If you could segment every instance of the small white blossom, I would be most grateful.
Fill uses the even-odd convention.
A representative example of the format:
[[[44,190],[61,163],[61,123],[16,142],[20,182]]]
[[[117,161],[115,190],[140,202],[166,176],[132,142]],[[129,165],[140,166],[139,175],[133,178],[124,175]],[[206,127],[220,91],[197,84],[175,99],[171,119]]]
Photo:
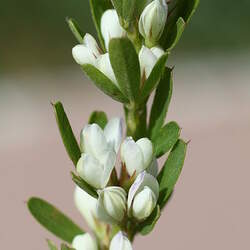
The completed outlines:
[[[98,250],[97,242],[96,241],[90,234],[86,233],[82,235],[79,235],[75,236],[72,243],[72,247],[76,250]]]
[[[118,38],[126,36],[126,31],[121,27],[117,13],[115,9],[109,9],[104,12],[101,18],[101,30],[103,38],[104,38],[105,44],[106,49],[108,50],[109,45],[109,41],[113,38]]]
[[[113,238],[111,242],[109,250],[132,250],[132,246],[130,242],[124,233],[120,231],[120,232],[117,233]]]
[[[121,146],[121,158],[123,162],[126,166],[126,168],[130,176],[132,176],[136,171],[136,175],[137,175],[149,167],[152,161],[153,157],[153,149],[152,142],[147,138],[142,138],[135,142],[132,138],[133,137],[127,137]]]
[[[153,45],[157,43],[159,40],[163,32],[167,19],[168,7],[165,0],[154,0],[146,6],[141,15],[139,21],[139,30],[142,36]]]
[[[159,185],[156,179],[156,178],[149,174],[145,171],[138,175],[138,176],[133,184],[130,188],[128,195],[128,212],[129,216],[132,216],[139,220],[142,220],[147,218],[151,214],[157,203],[157,202],[159,195]]]

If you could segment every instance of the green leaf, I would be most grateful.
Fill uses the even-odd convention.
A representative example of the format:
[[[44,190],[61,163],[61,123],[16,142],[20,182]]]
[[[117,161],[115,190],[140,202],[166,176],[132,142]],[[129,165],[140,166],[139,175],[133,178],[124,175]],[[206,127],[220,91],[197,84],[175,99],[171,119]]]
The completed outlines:
[[[36,220],[43,226],[52,233],[63,240],[69,243],[71,243],[73,239],[76,235],[82,234],[84,233],[80,227],[73,223],[71,219],[70,219],[51,204],[42,199],[35,197],[31,197],[33,198],[30,198],[27,204],[29,210]]]
[[[146,235],[150,233],[153,230],[156,223],[160,217],[160,207],[157,205],[149,217],[143,222],[139,224],[139,226],[138,230],[142,235]]]
[[[151,93],[155,88],[159,82],[160,80],[165,67],[166,62],[169,55],[170,54],[166,53],[165,54],[161,56],[155,65],[150,74],[148,78],[145,82],[141,92],[140,98],[142,102],[146,100]]]
[[[91,115],[88,122],[90,124],[96,123],[97,124],[98,124],[103,130],[106,125],[108,121],[108,119],[106,113],[102,111],[93,111]]]
[[[82,65],[82,67],[83,70],[87,75],[95,84],[96,86],[106,94],[115,100],[120,102],[122,103],[126,103],[129,101],[128,100],[122,93],[119,89],[109,78],[96,68],[92,65],[88,64]]]
[[[179,137],[180,133],[181,130],[179,126],[176,122],[172,121],[167,124],[162,128],[161,129],[158,134],[154,137],[153,142],[154,147],[155,155],[157,158],[163,155],[169,151],[175,144],[177,141]]]
[[[69,247],[65,244],[61,244],[61,250],[74,250],[76,249],[72,248]]]
[[[136,100],[139,92],[140,82],[140,69],[139,60],[135,49],[131,41],[127,38],[113,38],[109,43],[109,51],[110,61],[115,75],[122,92],[131,100]]]
[[[58,103],[52,104],[53,106],[58,126],[64,145],[68,154],[70,158],[76,167],[78,160],[81,156],[81,152],[78,144],[71,127],[68,119],[61,102],[56,102]]]
[[[160,191],[158,202],[159,206],[160,205],[161,209],[165,206],[168,200],[169,196],[170,196],[179,177],[184,164],[185,156],[186,156],[187,144],[183,140],[179,139],[171,151],[168,158],[165,163],[157,178],[157,179],[159,183]]]
[[[75,20],[71,18],[66,18],[66,20],[71,31],[75,37],[77,41],[81,44],[82,44],[83,40],[84,34]]]
[[[166,42],[166,47],[168,51],[171,51],[177,44],[180,39],[183,32],[185,28],[186,24],[182,17],[180,17],[177,21],[176,23],[171,29],[169,33],[169,37],[167,41]]]
[[[72,172],[71,171],[72,179],[76,185],[82,189],[90,195],[95,198],[98,198],[98,195],[95,189],[86,182],[80,177],[76,175]]]
[[[139,17],[144,9],[148,3],[150,1],[146,0],[139,0],[141,1],[136,1],[135,9],[135,13],[137,17]]]
[[[172,77],[172,69],[166,68],[160,81],[156,89],[156,91],[153,102],[150,114],[149,127],[149,135],[151,139],[153,139],[162,127],[164,123],[168,109],[171,100],[173,84]]]
[[[47,240],[48,245],[50,250],[57,250],[57,248],[55,244],[50,240]]]
[[[106,52],[106,50],[104,40],[102,35],[100,26],[101,24],[101,18],[104,12],[108,9],[112,9],[112,5],[110,0],[88,0],[90,1],[90,5],[93,22],[94,22],[95,26],[101,46],[104,52]]]
[[[167,22],[162,36],[160,42],[161,46],[165,49],[168,49],[168,45],[172,43],[170,42],[173,38],[173,36],[172,32],[176,32],[175,27],[179,18],[182,17],[185,23],[188,24],[191,18],[198,6],[199,2],[199,0],[172,0],[169,4],[169,9]]]

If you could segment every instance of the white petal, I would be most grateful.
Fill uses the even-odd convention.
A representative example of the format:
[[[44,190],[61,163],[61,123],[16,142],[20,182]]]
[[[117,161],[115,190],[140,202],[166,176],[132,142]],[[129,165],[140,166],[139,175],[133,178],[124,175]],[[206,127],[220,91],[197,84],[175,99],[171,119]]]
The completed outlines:
[[[153,154],[153,146],[151,141],[147,138],[143,138],[139,139],[136,143],[140,148],[143,155],[144,163],[143,170],[147,168],[150,164],[152,162]]]
[[[132,250],[132,246],[130,242],[126,236],[121,231],[117,233],[113,238],[110,245],[110,249],[108,250]]]
[[[97,242],[96,241],[90,234],[86,233],[87,234],[79,235],[75,236],[72,243],[72,247],[76,250],[98,250]]]
[[[157,61],[157,58],[150,49],[144,46],[143,45],[139,53],[139,59],[141,71],[141,73],[142,77],[145,73],[147,79],[149,76],[154,66]]]
[[[96,219],[97,215],[97,199],[94,198],[87,193],[83,190],[77,186],[76,186],[74,194],[74,201],[77,208],[84,218],[91,229],[95,231],[96,227],[94,216]]]
[[[134,199],[132,207],[132,212],[133,216],[139,220],[142,220],[148,217],[152,212],[156,205],[157,201],[154,193],[149,187],[145,186],[142,191],[137,194]]]
[[[138,174],[142,171],[144,170],[144,162],[143,155],[140,148],[131,137],[127,137],[121,146],[121,158],[124,163],[125,163],[127,171],[128,171],[129,175],[133,175],[136,170],[136,174]]]
[[[156,57],[158,59],[165,53],[163,49],[161,47],[157,46],[155,47],[153,47],[150,49],[152,52]]]
[[[117,13],[114,9],[110,9],[105,11],[101,18],[101,31],[105,42],[105,46],[108,51],[109,42],[111,40],[109,39],[122,37],[126,35],[126,31],[121,27]]]
[[[87,183],[96,188],[102,188],[102,180],[104,171],[103,167],[97,159],[90,155],[84,153],[79,160],[76,167],[77,171],[77,172],[81,178],[85,180]]]
[[[158,167],[159,169],[157,160],[154,156],[153,159],[151,163],[147,169],[147,172],[152,175],[152,176],[157,177],[158,171]]]
[[[72,49],[72,53],[73,57],[77,63],[81,65],[86,64],[90,64],[95,66],[96,64],[96,58],[90,49],[88,48],[84,45],[77,45]]]
[[[117,81],[112,67],[110,62],[109,55],[108,53],[105,53],[98,58],[96,64],[97,62],[97,68],[105,75],[118,87],[119,87]]]
[[[104,134],[106,138],[108,143],[113,147],[116,153],[118,152],[121,143],[122,137],[122,119],[120,118],[114,118],[110,120],[109,121],[104,129]]]
[[[87,35],[86,33],[83,39],[83,43],[93,54],[97,59],[100,55],[101,55],[99,46],[98,45],[94,37],[91,35],[87,33]]]

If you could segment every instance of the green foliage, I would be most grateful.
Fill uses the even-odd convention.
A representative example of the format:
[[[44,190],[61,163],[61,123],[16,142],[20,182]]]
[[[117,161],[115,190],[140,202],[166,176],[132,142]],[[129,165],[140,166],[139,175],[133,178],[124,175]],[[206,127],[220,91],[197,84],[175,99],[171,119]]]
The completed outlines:
[[[69,247],[65,244],[61,244],[61,250],[74,250],[76,249],[72,248]]]
[[[98,124],[103,130],[106,125],[108,121],[108,119],[106,113],[102,111],[93,111],[91,115],[88,122],[90,124],[96,123],[97,124]]]
[[[122,92],[126,96],[132,101],[136,100],[139,92],[140,82],[140,68],[138,56],[134,47],[131,41],[127,38],[116,38],[111,40],[109,43],[109,51],[110,61],[115,75]]]
[[[168,109],[171,100],[173,84],[172,77],[172,69],[166,68],[160,81],[157,87],[150,114],[149,127],[149,135],[152,140],[160,130],[164,122]]]
[[[107,9],[111,9],[112,7],[110,0],[88,0],[90,1],[90,5],[92,17],[96,28],[99,40],[102,48],[105,53],[106,51],[106,50],[103,37],[102,36],[100,25],[101,23],[101,18],[103,14]]]
[[[176,122],[172,121],[167,124],[162,128],[160,129],[154,138],[153,141],[155,155],[157,158],[160,157],[166,153],[174,146],[178,139],[180,135],[180,132],[181,130],[179,126]]]
[[[161,208],[161,209],[165,206],[168,199],[171,194],[178,179],[182,170],[186,154],[187,144],[183,140],[179,139],[174,146],[169,155],[164,165],[157,178],[160,188],[160,193],[158,201],[158,203]]]
[[[61,102],[56,102],[58,103],[53,104],[55,115],[58,126],[64,145],[68,154],[70,158],[76,167],[76,165],[81,155],[81,152],[79,146],[75,137],[68,119]]]
[[[109,78],[96,68],[93,66],[89,64],[82,65],[82,67],[83,70],[87,75],[95,84],[96,86],[106,94],[115,100],[120,102],[124,103],[128,102],[128,100],[119,89]]]
[[[51,240],[47,240],[48,245],[50,250],[58,250],[58,248],[56,246]]]
[[[84,233],[80,227],[79,227],[70,219],[51,204],[42,199],[35,197],[31,197],[33,198],[30,198],[27,204],[29,210],[36,220],[49,231],[66,242],[71,243],[73,239],[76,235],[82,234]]]
[[[72,33],[75,37],[77,41],[81,44],[82,44],[84,35],[83,31],[82,31],[77,23],[74,19],[70,18],[66,18],[66,20],[70,29]]]
[[[159,82],[164,71],[167,59],[168,59],[169,54],[167,53],[166,53],[160,57],[155,65],[152,70],[148,78],[143,85],[140,97],[141,101],[145,101],[149,96],[155,88]]]
[[[160,207],[157,205],[151,214],[144,222],[140,223],[137,230],[141,233],[139,234],[145,235],[149,234],[153,230],[156,223],[160,217],[161,213],[160,211]]]
[[[89,194],[90,195],[95,198],[98,198],[98,195],[95,189],[86,182],[83,179],[76,175],[72,172],[71,173],[73,182],[79,187]]]

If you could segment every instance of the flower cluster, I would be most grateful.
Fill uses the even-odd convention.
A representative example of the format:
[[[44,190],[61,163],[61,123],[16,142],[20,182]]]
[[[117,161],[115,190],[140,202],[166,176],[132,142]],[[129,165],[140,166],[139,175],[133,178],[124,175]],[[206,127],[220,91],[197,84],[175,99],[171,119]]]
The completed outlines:
[[[98,229],[95,220],[96,219],[108,224],[114,224],[126,229],[125,218],[140,222],[148,218],[156,206],[159,194],[159,185],[155,177],[157,175],[158,167],[156,159],[153,155],[153,147],[151,141],[146,138],[142,138],[135,142],[131,137],[127,137],[122,143],[122,121],[118,118],[113,118],[107,124],[103,130],[96,124],[87,125],[81,132],[80,143],[82,154],[77,164],[76,171],[83,180],[97,190],[98,196],[98,200],[92,197],[84,191],[77,187],[75,193],[75,199],[76,205],[92,229],[97,233]],[[131,245],[125,235],[125,231],[117,235],[111,242],[110,249],[131,249]],[[96,249],[94,241],[90,241],[90,236],[77,236],[72,243],[76,250],[82,250],[81,245],[91,245],[90,249]],[[112,172],[116,174],[115,166],[117,162],[119,148],[122,165],[121,176],[120,180],[112,181],[111,176]],[[121,248],[122,244],[125,247]]]

